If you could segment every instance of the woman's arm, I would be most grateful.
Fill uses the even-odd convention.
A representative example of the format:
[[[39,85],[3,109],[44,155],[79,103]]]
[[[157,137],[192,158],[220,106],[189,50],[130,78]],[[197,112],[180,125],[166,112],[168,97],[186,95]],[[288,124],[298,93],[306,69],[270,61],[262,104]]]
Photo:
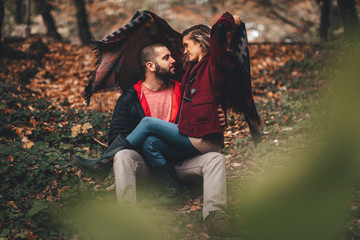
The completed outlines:
[[[230,13],[226,12],[221,17],[214,25],[211,30],[210,43],[211,62],[213,66],[217,67],[219,66],[228,69],[232,69],[236,66],[236,62],[232,56],[228,53],[227,48],[228,43],[227,34],[235,25],[235,19]],[[236,20],[239,20],[238,16]]]

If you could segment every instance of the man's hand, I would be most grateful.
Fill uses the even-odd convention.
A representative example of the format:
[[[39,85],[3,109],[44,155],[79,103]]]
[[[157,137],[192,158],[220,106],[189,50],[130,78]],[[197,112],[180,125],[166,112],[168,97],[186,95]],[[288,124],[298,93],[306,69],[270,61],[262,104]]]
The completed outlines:
[[[222,108],[221,109],[221,105],[219,105],[217,109],[220,123],[221,126],[225,126],[226,123],[225,118],[225,114]]]
[[[155,35],[157,32],[158,31],[157,26],[155,23],[155,21],[153,17],[152,18],[151,14],[148,14],[149,20],[147,22],[146,21],[144,25],[148,30],[150,34],[151,35]]]
[[[241,17],[237,15],[233,15],[234,21],[235,19],[235,24],[238,25],[240,25],[242,21],[242,18]]]

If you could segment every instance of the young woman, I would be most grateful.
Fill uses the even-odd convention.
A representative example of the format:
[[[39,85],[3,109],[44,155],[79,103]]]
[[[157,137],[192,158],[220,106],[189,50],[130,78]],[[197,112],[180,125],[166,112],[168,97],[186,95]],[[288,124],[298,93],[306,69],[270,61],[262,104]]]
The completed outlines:
[[[182,79],[182,98],[177,125],[159,119],[146,117],[140,123],[131,134],[125,138],[134,149],[142,149],[146,159],[152,166],[158,169],[164,169],[157,166],[166,166],[167,162],[164,157],[164,151],[169,159],[189,158],[200,154],[212,151],[220,151],[223,145],[223,130],[218,118],[217,109],[228,73],[236,66],[236,62],[227,50],[227,34],[235,24],[240,24],[240,18],[236,16],[235,20],[230,14],[226,13],[217,21],[211,30],[208,26],[202,25],[197,25],[189,28],[184,31],[182,40],[184,48],[184,54],[186,57],[186,64],[185,73]],[[168,190],[177,188],[175,172],[171,166],[165,169],[171,177],[169,178],[163,177],[161,181],[170,181],[164,183]],[[150,136],[156,136],[162,143],[154,145],[149,145],[146,139]],[[176,199],[176,189],[169,194],[165,196],[162,202],[172,202],[171,199]],[[161,170],[157,175],[162,175]]]
[[[136,128],[126,137],[125,141],[116,141],[115,147],[110,146],[108,151],[102,157],[101,164],[97,164],[96,169],[101,170],[105,164],[109,164],[112,159],[104,161],[108,156],[114,156],[116,152],[126,148],[142,149],[146,159],[150,165],[160,170],[158,174],[172,176],[162,178],[163,181],[169,181],[165,185],[175,189],[167,198],[176,196],[176,186],[177,188],[175,172],[173,166],[164,168],[169,165],[165,159],[164,154],[169,158],[173,158],[180,161],[206,152],[215,151],[219,152],[223,145],[223,130],[218,117],[217,108],[220,102],[220,97],[223,91],[225,82],[229,73],[236,65],[236,61],[227,50],[227,33],[232,29],[235,24],[240,24],[241,18],[237,16],[233,16],[225,12],[212,28],[204,25],[197,25],[189,28],[184,31],[182,41],[184,48],[184,54],[186,58],[185,72],[183,76],[181,86],[182,94],[181,105],[178,117],[178,123],[175,124],[155,118],[147,117],[143,118]],[[149,144],[154,138],[162,143],[155,146]]]
[[[218,118],[217,107],[220,101],[220,96],[222,92],[224,83],[229,72],[236,66],[236,62],[227,50],[227,34],[235,24],[240,24],[241,18],[237,16],[234,17],[226,12],[215,24],[211,30],[208,26],[202,25],[196,25],[185,30],[182,39],[186,61],[186,65],[185,72],[182,79],[182,97],[181,106],[178,118],[178,124],[170,123],[159,119],[148,117],[143,118],[139,125],[126,138],[132,148],[138,149],[147,147],[142,145],[146,138],[152,135],[158,137],[170,145],[175,146],[179,149],[187,152],[190,157],[203,153],[214,151],[220,151],[223,144],[223,130]],[[156,154],[147,160],[151,163],[158,160],[163,165],[167,162]]]

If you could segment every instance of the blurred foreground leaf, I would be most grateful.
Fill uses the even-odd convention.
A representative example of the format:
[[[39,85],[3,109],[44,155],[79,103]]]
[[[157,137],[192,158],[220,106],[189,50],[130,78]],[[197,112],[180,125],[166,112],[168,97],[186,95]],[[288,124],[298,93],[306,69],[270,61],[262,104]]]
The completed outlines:
[[[313,136],[311,140],[307,142],[305,147],[306,151],[295,157],[288,157],[287,162],[292,164],[280,170],[272,171],[258,184],[250,185],[252,190],[247,194],[242,207],[239,211],[243,218],[243,222],[238,224],[244,227],[244,239],[259,240],[305,240],[323,240],[338,239],[344,234],[346,224],[349,218],[350,202],[354,189],[356,179],[359,175],[360,143],[360,126],[357,121],[360,117],[359,99],[360,85],[360,69],[357,65],[360,61],[360,52],[358,47],[355,45],[348,49],[346,61],[338,62],[332,67],[340,69],[334,82],[330,84],[329,93],[325,95],[322,103],[323,109],[326,113],[320,116],[318,111],[316,120],[306,121],[309,126],[309,131],[306,135]],[[297,142],[293,149],[300,147],[305,143]],[[274,159],[267,159],[271,162]]]

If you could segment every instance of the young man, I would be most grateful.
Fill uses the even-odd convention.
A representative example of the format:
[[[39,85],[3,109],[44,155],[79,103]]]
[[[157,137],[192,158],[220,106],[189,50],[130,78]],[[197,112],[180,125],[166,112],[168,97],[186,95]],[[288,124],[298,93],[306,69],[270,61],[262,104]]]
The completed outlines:
[[[125,138],[137,125],[143,117],[148,116],[154,117],[171,122],[175,122],[180,105],[181,96],[179,83],[171,79],[175,73],[175,61],[171,56],[170,51],[164,46],[160,44],[154,44],[145,47],[141,52],[139,58],[140,65],[144,68],[146,78],[124,92],[118,100],[114,111],[109,133],[109,145],[121,138]],[[188,182],[198,178],[203,178],[203,218],[207,226],[213,229],[220,234],[226,232],[227,222],[227,216],[222,209],[226,207],[227,203],[226,176],[226,169],[225,160],[221,153],[214,152],[210,152],[184,161],[175,166],[176,173],[179,179]],[[142,155],[138,151],[127,149],[123,149],[113,153],[113,162],[115,177],[116,196],[119,202],[136,203],[136,177],[149,177],[153,171],[146,163]],[[80,167],[90,173],[104,176],[104,173],[96,169],[83,165],[84,161],[76,155],[74,159]],[[161,148],[162,141],[153,136],[147,140],[159,149]],[[172,197],[171,187],[167,187],[168,191],[164,194],[165,198]],[[174,149],[167,148],[168,151],[174,151],[178,154],[185,154],[175,147]]]

